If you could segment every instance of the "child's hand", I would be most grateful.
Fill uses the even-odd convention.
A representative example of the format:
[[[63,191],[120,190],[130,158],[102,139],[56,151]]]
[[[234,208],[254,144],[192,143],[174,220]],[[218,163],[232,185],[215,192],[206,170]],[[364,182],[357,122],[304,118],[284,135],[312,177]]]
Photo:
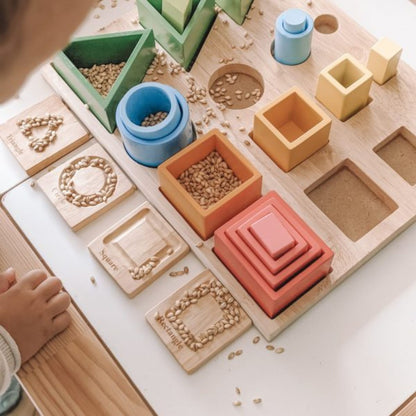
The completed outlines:
[[[39,270],[35,270],[28,273],[20,279],[4,293],[0,294],[0,323],[10,334],[18,346],[23,364],[35,355],[44,344],[56,335],[66,329],[70,323],[70,315],[66,310],[70,304],[70,297],[66,292],[61,292],[62,284],[57,277],[47,277],[45,272]]]
[[[5,292],[12,286],[16,283],[16,277],[14,268],[10,268],[5,271],[1,273],[0,274],[0,294],[1,294]]]

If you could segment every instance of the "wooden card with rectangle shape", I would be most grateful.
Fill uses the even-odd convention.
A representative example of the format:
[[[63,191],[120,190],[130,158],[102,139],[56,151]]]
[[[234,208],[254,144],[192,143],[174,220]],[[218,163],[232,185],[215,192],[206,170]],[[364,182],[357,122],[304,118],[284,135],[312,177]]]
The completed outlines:
[[[251,327],[252,322],[240,305],[232,296],[226,287],[222,285],[208,269],[174,293],[146,314],[146,319],[185,371],[190,374],[199,368],[247,330]]]
[[[89,134],[57,95],[52,95],[43,101],[31,107],[0,126],[0,137],[12,153],[29,176],[32,176],[83,144],[89,139]],[[19,123],[38,117],[46,119],[50,117],[62,117],[62,124],[51,128],[56,134],[51,142],[44,145],[34,146],[35,142],[39,143],[43,140],[44,136],[50,127],[50,125],[35,127],[28,129],[26,137],[22,132]]]
[[[38,185],[54,205],[58,211],[72,229],[77,231],[126,198],[134,192],[135,187],[102,147],[98,143],[94,143],[86,149],[38,179]]]
[[[128,296],[132,298],[148,286],[189,252],[189,247],[177,233],[147,201],[89,244],[89,250]]]

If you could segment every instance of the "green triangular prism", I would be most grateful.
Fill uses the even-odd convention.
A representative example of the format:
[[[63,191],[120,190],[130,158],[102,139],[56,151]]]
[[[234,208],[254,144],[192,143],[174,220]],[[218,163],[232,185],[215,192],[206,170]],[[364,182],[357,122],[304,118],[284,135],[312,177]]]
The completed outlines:
[[[150,28],[142,31],[134,31],[77,38],[70,43],[65,49],[57,54],[53,61],[54,68],[84,103],[88,105],[91,111],[110,132],[114,131],[116,126],[115,114],[118,103],[128,90],[141,82],[154,58],[155,54],[155,42],[153,32]],[[96,64],[121,63],[124,60],[126,64],[106,97],[102,96],[81,73],[78,68],[88,68]]]
[[[242,25],[253,1],[254,0],[215,0],[217,5],[222,8],[224,12],[228,14],[234,21],[240,25]]]
[[[215,19],[215,0],[193,0],[193,9],[191,18],[182,33],[178,32],[165,18],[162,14],[162,4],[161,0],[136,0],[140,19],[140,24],[144,27],[154,29],[155,37],[162,47],[181,65],[188,70],[196,58]]]

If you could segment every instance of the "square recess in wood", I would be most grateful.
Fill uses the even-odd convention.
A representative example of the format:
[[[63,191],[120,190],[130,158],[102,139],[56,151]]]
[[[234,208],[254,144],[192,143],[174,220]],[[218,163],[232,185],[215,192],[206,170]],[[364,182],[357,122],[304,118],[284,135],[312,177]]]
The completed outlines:
[[[228,290],[218,281],[210,271],[206,270],[199,275],[182,288],[174,293],[146,314],[146,319],[179,363],[188,374],[192,373],[250,328],[252,322],[236,300],[231,295]]]
[[[404,127],[402,127],[397,130],[380,144],[373,149],[378,155],[381,158],[404,179],[412,186],[416,184],[416,136]]]
[[[43,101],[31,107],[8,121],[0,127],[0,134],[1,138],[26,172],[30,176],[34,175],[63,156],[69,153],[84,143],[89,139],[89,135],[86,129],[82,126],[57,95],[52,95]],[[30,117],[43,117],[47,114],[63,117],[63,122],[56,131],[56,139],[41,152],[37,152],[29,146],[30,140],[22,134],[17,123]],[[46,126],[42,126],[33,128],[33,135],[35,138],[42,138],[48,129]]]
[[[100,215],[107,211],[133,193],[136,188],[127,177],[99,144],[95,143],[86,149],[38,179],[38,185],[55,206],[58,211],[72,229],[77,231]]]
[[[357,241],[379,224],[398,208],[397,204],[376,184],[369,178],[350,160],[346,160],[306,190],[305,192],[309,197],[330,219],[349,238],[353,241]]]
[[[146,202],[140,206],[92,242],[89,246],[89,250],[129,297],[135,296],[159,277],[169,268],[185,256],[189,252],[189,247],[175,231],[149,203]]]

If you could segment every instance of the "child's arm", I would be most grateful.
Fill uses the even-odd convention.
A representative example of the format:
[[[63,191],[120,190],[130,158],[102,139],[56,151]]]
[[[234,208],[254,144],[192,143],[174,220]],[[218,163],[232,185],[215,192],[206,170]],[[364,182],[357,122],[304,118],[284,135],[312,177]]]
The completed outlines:
[[[57,277],[48,277],[43,271],[35,270],[28,273],[13,284],[14,280],[11,275],[15,273],[9,269],[7,272],[0,274],[0,288],[6,279],[11,285],[5,292],[0,294],[0,392],[8,386],[11,376],[20,368],[20,364],[26,362],[37,353],[40,348],[56,335],[64,330],[70,325],[70,314],[66,311],[70,304],[70,296],[62,290],[62,283]]]

